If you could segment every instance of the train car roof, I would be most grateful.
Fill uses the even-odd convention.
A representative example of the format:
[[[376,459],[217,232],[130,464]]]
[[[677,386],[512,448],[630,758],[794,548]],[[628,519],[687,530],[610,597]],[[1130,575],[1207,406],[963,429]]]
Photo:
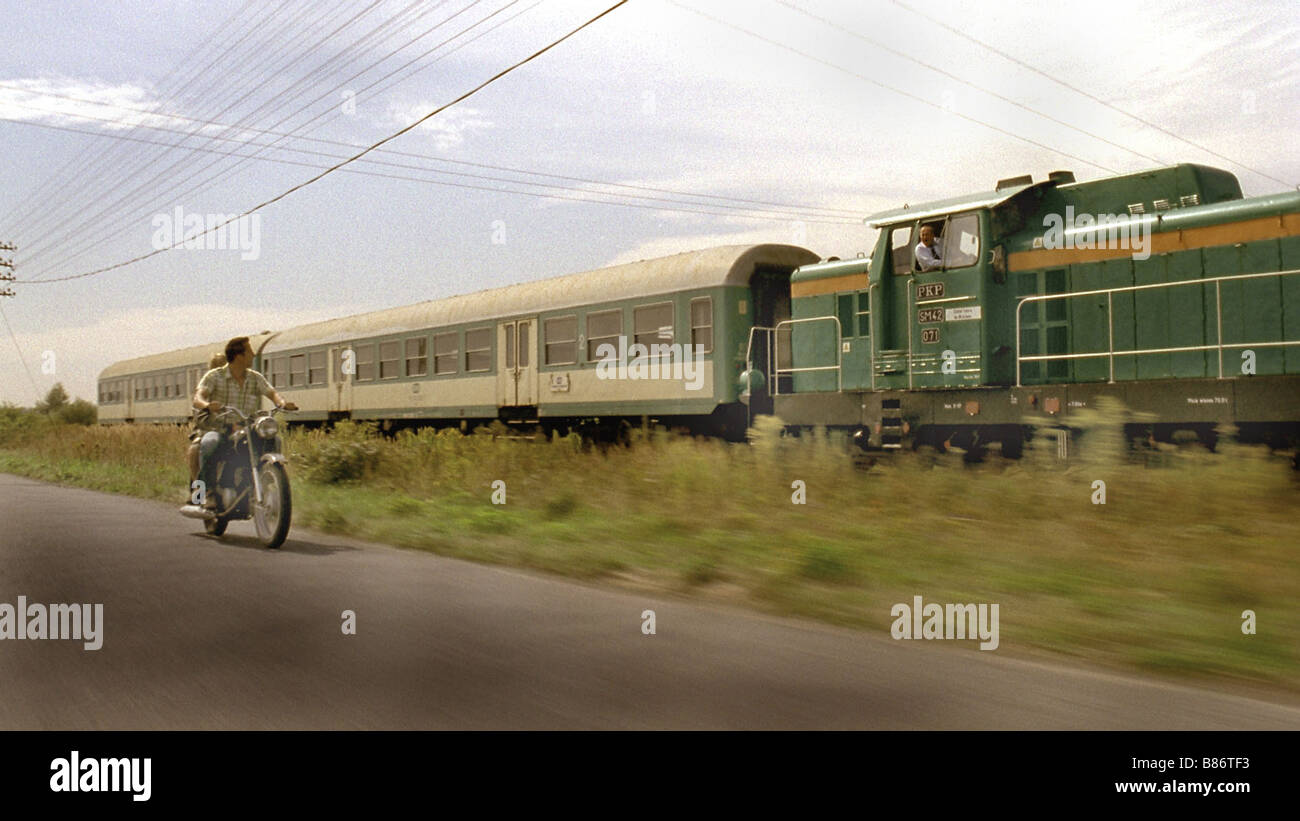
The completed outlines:
[[[224,351],[227,340],[125,360],[112,364],[100,372],[98,379],[103,379],[192,366],[199,362],[205,367],[212,354]],[[250,334],[249,337],[255,351],[260,350],[269,339],[276,334],[268,332],[257,334]]]
[[[384,336],[423,329],[511,317],[522,317],[614,300],[650,297],[696,288],[748,285],[757,265],[793,268],[818,260],[817,254],[794,245],[766,244],[752,246],[738,245],[717,247],[471,293],[305,325],[282,332],[267,347],[267,352],[307,347],[351,338]]]

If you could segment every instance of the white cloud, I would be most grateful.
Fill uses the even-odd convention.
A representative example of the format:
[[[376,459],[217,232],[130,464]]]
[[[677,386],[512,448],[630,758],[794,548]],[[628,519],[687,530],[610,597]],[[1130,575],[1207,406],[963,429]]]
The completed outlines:
[[[163,102],[150,86],[128,83],[109,83],[98,80],[66,77],[37,77],[0,80],[0,118],[55,126],[117,133],[136,128],[159,129],[203,137],[221,136],[224,140],[249,141],[259,136],[256,132],[245,130],[231,131],[229,126],[202,123],[184,112],[163,110]]]

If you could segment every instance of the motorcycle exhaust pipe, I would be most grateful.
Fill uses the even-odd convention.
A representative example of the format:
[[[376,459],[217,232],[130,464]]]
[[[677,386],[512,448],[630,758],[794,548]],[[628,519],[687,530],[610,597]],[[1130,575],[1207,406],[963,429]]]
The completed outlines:
[[[184,505],[178,510],[182,515],[190,518],[207,520],[215,518],[215,514],[211,511],[196,505]]]

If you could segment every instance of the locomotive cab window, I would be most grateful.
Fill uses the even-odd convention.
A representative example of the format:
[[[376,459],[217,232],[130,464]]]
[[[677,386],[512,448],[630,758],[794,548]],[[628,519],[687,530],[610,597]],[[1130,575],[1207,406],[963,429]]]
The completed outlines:
[[[949,269],[966,267],[976,264],[979,259],[980,242],[978,214],[970,213],[950,218],[944,231],[943,244],[943,267]],[[940,242],[936,237],[936,245]]]
[[[913,258],[912,272],[931,272],[941,270],[948,267],[947,256],[944,250],[944,238],[947,234],[945,219],[933,220],[935,221],[922,222],[916,230],[915,239],[911,247],[911,254]],[[928,247],[934,255],[938,257],[938,262],[923,263],[919,250],[929,235],[933,237],[932,242]]]
[[[890,240],[893,271],[894,275],[908,275],[913,269],[913,255],[912,226],[902,226],[894,228],[891,232]]]

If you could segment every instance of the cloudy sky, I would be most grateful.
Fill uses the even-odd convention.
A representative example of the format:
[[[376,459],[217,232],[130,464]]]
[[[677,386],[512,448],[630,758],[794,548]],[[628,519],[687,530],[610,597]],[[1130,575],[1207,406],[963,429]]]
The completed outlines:
[[[861,219],[875,210],[990,189],[998,178],[1068,168],[1082,180],[1176,162],[1200,162],[1237,173],[1247,197],[1300,185],[1300,13],[1294,0],[1240,4],[1169,2],[947,2],[943,0],[633,0],[541,57],[359,161],[267,207],[223,248],[179,248],[97,275],[55,282],[145,255],[197,221],[241,213],[404,127],[569,31],[612,3],[581,0],[172,0],[168,2],[2,2],[9,46],[0,57],[0,242],[16,243],[14,296],[0,302],[0,401],[29,405],[56,381],[92,400],[97,372],[113,361],[253,332],[720,244],[776,241],[802,244],[824,257],[868,251],[874,236]]]

